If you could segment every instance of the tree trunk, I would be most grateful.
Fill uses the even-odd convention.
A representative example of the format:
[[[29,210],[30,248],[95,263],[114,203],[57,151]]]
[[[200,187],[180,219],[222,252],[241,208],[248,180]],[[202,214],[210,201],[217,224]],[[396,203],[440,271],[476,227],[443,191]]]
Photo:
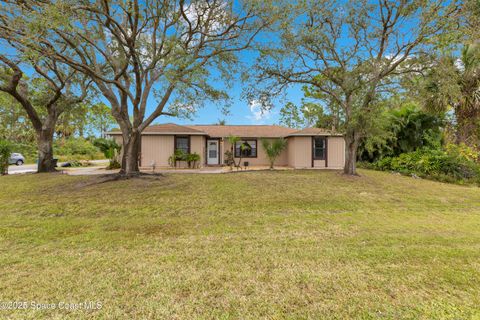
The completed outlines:
[[[475,148],[479,148],[479,126],[478,121],[480,114],[479,107],[474,105],[462,105],[455,108],[455,116],[457,121],[455,139],[457,144],[463,143],[470,147]]]
[[[359,139],[355,132],[350,132],[346,134],[345,139],[346,146],[345,147],[345,159],[344,174],[349,175],[357,175],[356,171],[357,151],[359,143]]]
[[[53,135],[54,131],[53,128],[44,128],[39,132],[37,132],[38,159],[38,166],[37,171],[38,173],[47,172],[52,172],[56,171],[54,162],[53,157]]]
[[[141,135],[139,132],[133,131],[124,136],[123,147],[123,153],[120,174],[128,176],[135,175],[139,173],[139,165],[140,151]]]

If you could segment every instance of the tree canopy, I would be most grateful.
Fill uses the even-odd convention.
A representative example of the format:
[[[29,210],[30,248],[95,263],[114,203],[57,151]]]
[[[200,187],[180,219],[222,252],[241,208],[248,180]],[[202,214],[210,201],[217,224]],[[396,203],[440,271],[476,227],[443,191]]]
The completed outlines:
[[[374,125],[376,115],[375,100],[386,95],[398,82],[397,77],[403,73],[419,71],[415,61],[422,58],[432,48],[431,40],[437,35],[441,34],[449,25],[453,15],[458,9],[456,3],[444,1],[380,1],[376,2],[364,1],[352,1],[339,5],[337,1],[302,1],[293,12],[291,18],[279,32],[281,41],[270,42],[266,45],[256,66],[258,83],[263,85],[259,90],[257,86],[250,95],[261,95],[264,106],[268,107],[269,98],[293,84],[310,85],[320,100],[324,101],[326,106],[335,106],[341,109],[344,116],[346,139],[346,162],[344,173],[355,174],[355,162],[358,145],[362,138],[366,137]]]
[[[12,41],[34,54],[53,57],[89,77],[110,105],[112,113],[121,128],[124,145],[122,172],[129,173],[138,171],[139,134],[159,116],[188,114],[192,112],[206,100],[216,101],[226,99],[228,95],[214,85],[221,79],[231,79],[232,70],[237,64],[236,52],[249,48],[256,35],[270,23],[275,15],[275,8],[271,2],[248,0],[236,3],[220,1],[137,1],[60,1],[52,2],[30,1],[15,1],[4,4],[7,11],[18,18],[12,23],[0,23],[0,29]],[[156,106],[148,113],[147,105],[154,97]]]

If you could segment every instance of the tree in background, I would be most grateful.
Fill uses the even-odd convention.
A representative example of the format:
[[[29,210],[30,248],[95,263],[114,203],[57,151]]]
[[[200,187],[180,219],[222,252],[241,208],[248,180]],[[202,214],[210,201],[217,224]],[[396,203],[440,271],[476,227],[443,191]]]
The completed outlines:
[[[11,145],[8,141],[0,139],[0,175],[4,175],[8,174],[8,171],[9,161],[12,151]]]
[[[313,102],[308,102],[303,99],[300,107],[290,102],[280,109],[280,124],[284,125],[291,128],[299,128],[313,127],[329,129],[337,131],[342,129],[343,122],[341,118],[330,113],[326,114],[325,109],[321,104]]]
[[[418,72],[418,66],[413,62],[432,49],[430,39],[450,27],[449,23],[457,9],[456,4],[448,1],[352,1],[344,2],[324,0],[301,2],[288,21],[281,25],[280,34],[280,45],[270,42],[265,44],[255,68],[258,72],[257,80],[261,87],[253,89],[247,96],[256,97],[268,109],[271,96],[279,93],[292,84],[302,84],[314,88],[317,96],[327,107],[331,101],[339,108],[344,116],[346,148],[345,174],[356,175],[356,164],[357,150],[362,139],[369,136],[376,126],[376,118],[380,113],[376,108],[376,100],[385,95],[397,85],[396,77],[400,74],[411,72]]]
[[[138,163],[141,132],[161,115],[183,115],[191,113],[206,100],[220,101],[226,99],[229,95],[213,86],[221,79],[231,80],[234,68],[239,63],[235,53],[249,48],[257,34],[275,18],[275,8],[270,1],[247,0],[233,4],[222,0],[199,1],[141,1],[124,1],[34,2],[14,1],[5,3],[5,10],[16,17],[15,21],[0,24],[0,29],[16,44],[39,54],[53,57],[88,76],[109,103],[114,117],[119,124],[123,140],[122,174],[129,175],[139,173]],[[147,115],[147,103],[154,95],[156,103],[151,113]]]
[[[49,57],[31,57],[29,52],[20,46],[12,45],[7,36],[0,27],[0,43],[6,47],[10,45],[10,49],[16,53],[8,56],[4,53],[0,53],[0,91],[7,93],[17,101],[24,109],[35,131],[38,151],[38,172],[48,172],[55,171],[55,163],[53,159],[53,140],[56,124],[60,115],[85,99],[88,92],[88,84],[83,77],[79,77],[77,71],[60,64],[56,59]],[[26,80],[24,70],[34,70],[34,74]],[[13,17],[2,15],[0,20],[4,23]]]
[[[114,118],[111,113],[111,109],[103,102],[100,102],[95,104],[88,108],[87,119],[87,131],[89,135],[94,135],[99,134],[100,138],[105,138],[108,131],[112,129],[116,122]]]
[[[474,43],[480,41],[480,1],[476,0],[464,0],[461,12],[462,14],[462,25],[463,27],[460,32],[462,37],[466,36],[467,42]]]
[[[68,113],[62,113],[57,122],[55,132],[57,138],[62,139],[67,139],[76,135],[79,137],[84,137],[85,129],[88,124],[89,119],[87,117],[89,113],[90,103],[82,102],[77,104],[70,109]]]
[[[3,92],[0,92],[0,139],[8,141],[15,144],[22,143],[30,144],[35,143],[36,137],[35,131],[32,126],[25,111],[19,103],[11,96]]]
[[[275,139],[271,141],[268,139],[261,139],[261,142],[270,163],[270,169],[274,169],[274,163],[280,154],[284,151],[287,146],[287,140],[286,140],[282,138],[278,138],[280,139]]]
[[[454,126],[455,130],[456,143],[459,144],[463,143],[471,147],[480,148],[480,41],[479,43],[465,46],[461,52],[461,56],[458,57],[452,54],[440,56],[431,67],[430,71],[419,82],[415,82],[415,87],[420,89],[418,95],[425,106],[426,110],[442,114],[453,111],[455,118]]]
[[[359,147],[359,159],[363,161],[373,162],[388,156],[393,157],[398,156],[403,153],[413,152],[423,148],[438,149],[442,148],[444,129],[443,131],[444,122],[441,116],[423,111],[419,106],[414,103],[403,103],[398,107],[391,101],[387,101],[384,113],[376,119],[380,124],[381,129],[378,133],[363,140]]]
[[[79,103],[68,112],[61,115],[57,123],[56,134],[58,138],[67,138],[71,136],[87,137],[94,136],[100,136],[101,138],[105,138],[105,133],[115,125],[115,120],[111,114],[110,108],[102,102],[92,104],[88,101],[84,101],[83,103]]]

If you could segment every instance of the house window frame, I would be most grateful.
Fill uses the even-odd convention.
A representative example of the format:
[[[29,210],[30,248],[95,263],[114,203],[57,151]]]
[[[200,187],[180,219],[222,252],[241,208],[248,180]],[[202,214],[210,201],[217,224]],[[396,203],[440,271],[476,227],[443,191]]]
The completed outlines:
[[[312,161],[315,160],[325,160],[326,162],[327,156],[327,145],[328,147],[327,137],[325,136],[313,136],[312,139]],[[322,157],[317,157],[315,153],[316,147],[316,139],[322,139],[323,141],[323,153]]]
[[[241,138],[241,140],[239,142],[255,142],[255,151],[256,151],[254,156],[250,155],[251,156],[239,155],[237,152],[236,143],[234,146],[234,157],[237,158],[257,158],[258,156],[258,139],[254,138]]]
[[[191,136],[187,135],[178,135],[180,136],[175,135],[174,138],[174,152],[176,152],[178,150],[177,145],[177,140],[180,138],[187,138],[188,140],[188,148],[186,153],[189,154],[191,151]]]

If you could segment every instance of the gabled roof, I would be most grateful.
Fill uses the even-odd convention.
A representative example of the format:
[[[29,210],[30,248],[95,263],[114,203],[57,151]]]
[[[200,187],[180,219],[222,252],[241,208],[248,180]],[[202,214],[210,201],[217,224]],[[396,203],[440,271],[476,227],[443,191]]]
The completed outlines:
[[[288,135],[289,136],[313,136],[317,135],[322,136],[343,136],[343,134],[334,131],[321,128],[317,128],[311,127],[310,128],[306,128],[301,130],[295,131]]]
[[[189,128],[200,130],[206,133],[211,137],[227,137],[231,135],[240,137],[245,138],[255,138],[253,137],[269,138],[286,137],[291,133],[295,131],[295,129],[285,127],[276,125],[193,125]]]

